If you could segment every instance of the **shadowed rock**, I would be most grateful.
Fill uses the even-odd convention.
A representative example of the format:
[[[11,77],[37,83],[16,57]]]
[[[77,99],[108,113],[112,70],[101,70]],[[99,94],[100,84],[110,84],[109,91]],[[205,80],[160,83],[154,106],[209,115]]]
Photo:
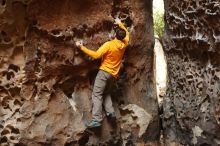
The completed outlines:
[[[219,74],[220,70],[220,42],[219,38],[220,34],[220,24],[219,26],[220,9],[219,0],[213,0],[212,2],[206,1],[195,1],[191,0],[187,1],[173,1],[169,0],[165,2],[165,8],[166,14],[165,18],[166,22],[166,35],[164,43],[166,49],[169,81],[167,94],[164,99],[164,113],[163,126],[165,129],[164,134],[167,145],[174,142],[175,143],[185,145],[211,145],[215,146],[220,144],[220,124],[220,111],[220,78]]]

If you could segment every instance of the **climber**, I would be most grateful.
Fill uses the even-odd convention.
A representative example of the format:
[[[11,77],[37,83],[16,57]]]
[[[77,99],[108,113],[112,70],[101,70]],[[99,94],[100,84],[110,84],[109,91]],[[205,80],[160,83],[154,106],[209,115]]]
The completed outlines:
[[[116,120],[116,115],[113,107],[111,98],[110,93],[106,91],[112,82],[113,80],[117,78],[124,53],[129,40],[129,33],[119,18],[116,18],[115,21],[118,28],[115,30],[116,34],[114,39],[103,44],[97,51],[93,51],[88,49],[84,46],[83,45],[81,41],[76,41],[76,46],[83,52],[94,59],[102,59],[100,68],[99,69],[98,73],[95,80],[92,95],[92,101],[93,105],[92,110],[92,116],[93,116],[92,120],[91,120],[86,123],[86,127],[89,128],[101,127],[102,115],[102,104],[104,104],[104,106],[106,113],[107,117],[114,121]]]

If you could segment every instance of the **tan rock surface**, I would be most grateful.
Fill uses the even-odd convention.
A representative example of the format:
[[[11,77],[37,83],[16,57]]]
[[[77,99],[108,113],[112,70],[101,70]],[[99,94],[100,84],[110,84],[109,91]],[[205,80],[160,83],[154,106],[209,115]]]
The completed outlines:
[[[152,7],[152,1],[137,0],[128,0],[124,1],[116,0],[111,1],[107,0],[39,0],[1,0],[0,3],[0,71],[0,116],[0,145],[47,146],[45,145],[58,146],[91,145],[100,145],[105,144],[112,145],[132,144],[156,142],[159,138],[159,129],[158,108],[156,96],[156,91],[153,85],[153,43],[154,43],[151,11]],[[117,86],[112,95],[118,119],[117,126],[112,125],[105,118],[101,129],[91,133],[85,132],[84,122],[91,118],[91,94],[93,81],[98,69],[99,61],[93,61],[77,50],[74,44],[74,40],[83,39],[86,46],[92,49],[96,49],[113,35],[112,24],[111,17],[126,15],[128,16],[125,22],[131,33],[131,40],[129,46],[126,51],[124,65]],[[138,137],[134,131],[120,133],[120,120],[121,114],[119,108],[131,103],[138,106],[145,112],[152,116],[152,122],[141,133],[142,137]],[[131,136],[127,139],[123,139],[123,134],[128,134]],[[135,131],[140,131],[137,126]]]

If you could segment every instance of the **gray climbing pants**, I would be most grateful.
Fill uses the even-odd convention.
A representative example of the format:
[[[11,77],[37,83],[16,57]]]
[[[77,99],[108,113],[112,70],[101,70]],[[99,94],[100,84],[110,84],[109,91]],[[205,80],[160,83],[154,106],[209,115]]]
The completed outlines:
[[[114,84],[114,77],[110,74],[100,69],[96,77],[94,84],[92,95],[92,104],[93,102],[92,113],[93,119],[97,120],[97,121],[101,122],[103,118],[102,117],[102,107],[103,105],[106,112],[107,115],[114,112],[114,108],[113,107],[110,93],[111,93],[113,82]]]

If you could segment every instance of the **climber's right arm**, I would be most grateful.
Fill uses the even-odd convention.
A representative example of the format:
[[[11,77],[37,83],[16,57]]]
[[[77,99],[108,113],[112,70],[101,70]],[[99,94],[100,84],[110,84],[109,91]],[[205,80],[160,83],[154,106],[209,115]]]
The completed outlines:
[[[106,54],[109,48],[109,43],[107,42],[105,43],[96,51],[91,50],[82,45],[80,46],[80,50],[84,52],[86,54],[94,59],[99,59],[100,58],[105,54]]]

